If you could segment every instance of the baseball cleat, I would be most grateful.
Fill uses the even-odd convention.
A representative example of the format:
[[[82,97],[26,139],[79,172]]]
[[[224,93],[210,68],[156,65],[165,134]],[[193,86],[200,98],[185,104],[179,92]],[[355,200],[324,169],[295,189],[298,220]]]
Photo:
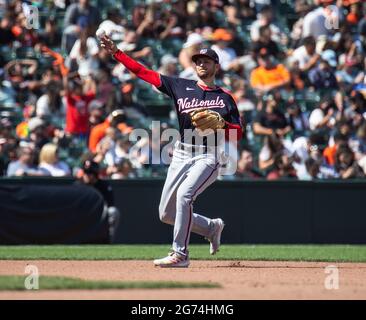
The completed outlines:
[[[212,236],[208,239],[210,243],[210,254],[212,255],[216,254],[219,249],[221,242],[221,235],[225,225],[222,219],[215,219],[211,220],[214,222],[214,228]]]
[[[176,252],[172,252],[166,257],[161,259],[157,259],[153,261],[154,265],[157,266],[164,268],[185,268],[189,266],[190,262],[188,256],[185,256],[180,254]]]

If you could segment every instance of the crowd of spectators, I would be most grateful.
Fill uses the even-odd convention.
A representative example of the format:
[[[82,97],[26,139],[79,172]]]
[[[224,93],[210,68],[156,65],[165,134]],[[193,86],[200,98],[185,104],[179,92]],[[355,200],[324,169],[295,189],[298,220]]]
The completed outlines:
[[[94,31],[101,26],[121,49],[144,64],[166,75],[195,79],[191,56],[203,47],[211,46],[219,55],[221,67],[217,84],[230,90],[237,103],[244,127],[244,137],[240,142],[236,179],[296,179],[365,178],[366,170],[366,4],[363,0],[204,0],[200,1],[170,0],[141,1],[41,0],[36,1],[0,0],[0,176],[81,176],[82,163],[88,160],[98,163],[104,176],[114,179],[165,176],[167,164],[150,164],[154,153],[159,154],[162,148],[151,136],[139,139],[137,149],[131,140],[131,133],[140,128],[153,132],[152,120],[160,120],[160,130],[177,127],[176,118],[170,100],[135,77],[99,47]],[[35,6],[38,10],[39,27],[29,26]]]

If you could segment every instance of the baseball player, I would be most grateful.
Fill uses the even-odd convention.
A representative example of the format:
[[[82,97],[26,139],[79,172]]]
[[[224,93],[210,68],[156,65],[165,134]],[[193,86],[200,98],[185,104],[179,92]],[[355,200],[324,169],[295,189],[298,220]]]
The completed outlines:
[[[193,211],[193,204],[198,195],[216,180],[221,162],[221,157],[207,141],[213,141],[217,142],[217,138],[209,140],[210,134],[216,136],[219,130],[224,131],[226,138],[232,135],[233,129],[236,141],[242,137],[242,129],[239,115],[235,101],[227,91],[215,85],[215,76],[220,67],[218,56],[214,50],[207,48],[192,56],[192,60],[195,64],[195,70],[199,79],[198,81],[170,77],[162,75],[140,64],[120,50],[116,46],[108,36],[104,35],[100,38],[102,48],[106,49],[119,62],[141,79],[149,83],[173,99],[178,117],[180,134],[180,140],[175,143],[172,160],[170,164],[161,197],[159,208],[160,221],[174,226],[172,251],[168,256],[161,259],[154,260],[154,265],[162,267],[189,267],[189,255],[188,246],[191,231],[208,239],[210,243],[210,253],[215,254],[219,249],[224,223],[221,219],[210,219]],[[203,139],[187,138],[192,137],[188,133],[193,131],[199,132]]]

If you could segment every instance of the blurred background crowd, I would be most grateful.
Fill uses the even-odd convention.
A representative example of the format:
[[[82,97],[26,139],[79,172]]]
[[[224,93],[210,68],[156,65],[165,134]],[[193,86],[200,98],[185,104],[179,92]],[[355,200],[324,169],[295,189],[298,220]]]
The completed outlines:
[[[152,155],[160,153],[162,146],[150,136],[140,140],[138,150],[130,152],[133,145],[128,138],[133,129],[142,128],[152,132],[152,120],[160,121],[160,130],[177,127],[175,112],[169,99],[135,77],[99,47],[95,32],[100,26],[127,53],[147,66],[167,75],[196,79],[190,57],[203,47],[211,46],[218,53],[221,63],[218,84],[230,90],[239,107],[244,129],[244,138],[240,142],[238,166],[234,179],[272,179],[289,178],[302,180],[339,178],[344,179],[365,178],[366,170],[366,4],[363,0],[207,0],[198,1],[166,0],[155,1],[119,0],[43,0],[36,1],[0,0],[0,176],[80,176],[84,161],[91,160],[98,164],[102,176],[117,179],[166,176],[167,165],[151,164]],[[38,8],[39,24],[36,29],[31,17]]]

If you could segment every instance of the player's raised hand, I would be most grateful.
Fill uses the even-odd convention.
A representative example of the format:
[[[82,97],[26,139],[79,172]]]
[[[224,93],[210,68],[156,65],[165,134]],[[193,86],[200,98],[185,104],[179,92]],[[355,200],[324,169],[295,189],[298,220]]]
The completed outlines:
[[[99,39],[101,43],[101,47],[107,50],[110,54],[114,55],[117,51],[118,49],[114,42],[106,35],[105,35]]]

